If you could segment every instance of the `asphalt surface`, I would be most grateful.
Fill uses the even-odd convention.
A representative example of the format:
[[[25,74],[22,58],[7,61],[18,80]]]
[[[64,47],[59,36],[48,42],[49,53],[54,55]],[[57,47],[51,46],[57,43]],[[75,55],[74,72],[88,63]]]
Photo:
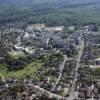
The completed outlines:
[[[65,54],[64,56],[64,60],[62,64],[60,65],[60,69],[59,76],[54,86],[53,85],[52,91],[54,91],[54,90],[58,84],[61,79],[63,70],[64,70],[65,65],[67,58]]]
[[[83,52],[84,48],[84,40],[82,34],[81,36],[82,40],[79,48],[80,48],[78,55],[77,62],[76,66],[74,79],[73,82],[71,89],[70,95],[68,99],[69,100],[77,99],[75,97],[74,90],[75,92],[75,87],[78,76],[78,70],[80,66],[80,63]]]

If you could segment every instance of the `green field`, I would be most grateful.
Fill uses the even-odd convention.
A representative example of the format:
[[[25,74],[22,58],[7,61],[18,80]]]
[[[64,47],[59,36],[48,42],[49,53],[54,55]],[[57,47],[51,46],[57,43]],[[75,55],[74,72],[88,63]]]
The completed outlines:
[[[27,65],[24,69],[17,71],[8,71],[7,67],[5,67],[1,65],[0,66],[2,69],[0,71],[1,74],[4,75],[5,78],[10,77],[22,78],[27,76],[34,77],[35,77],[35,73],[36,73],[38,69],[42,67],[43,63],[35,61],[33,61],[33,62]]]

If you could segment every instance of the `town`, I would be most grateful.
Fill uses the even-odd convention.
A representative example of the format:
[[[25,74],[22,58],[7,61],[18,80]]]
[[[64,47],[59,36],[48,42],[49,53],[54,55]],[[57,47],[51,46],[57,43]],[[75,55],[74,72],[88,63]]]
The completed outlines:
[[[69,27],[63,26],[47,26],[43,23],[44,24],[40,24],[36,23],[38,24],[32,24],[28,25],[23,28],[12,26],[6,28],[1,26],[0,39],[0,93],[0,100],[100,100],[100,42],[100,33],[96,24],[92,24],[77,26],[67,26]]]

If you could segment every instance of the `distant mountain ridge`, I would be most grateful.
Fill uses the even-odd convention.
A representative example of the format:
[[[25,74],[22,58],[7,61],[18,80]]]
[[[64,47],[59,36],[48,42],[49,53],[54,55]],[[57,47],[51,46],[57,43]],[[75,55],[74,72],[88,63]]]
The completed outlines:
[[[53,23],[58,25],[59,24],[66,25],[68,23],[75,23],[73,24],[79,23],[80,25],[80,23],[95,22],[100,23],[100,0],[0,0],[0,21],[1,23],[12,22],[19,21],[19,20],[27,23],[47,23],[51,24]],[[61,22],[59,21],[60,19],[61,21]]]
[[[100,2],[100,0],[0,0],[0,5],[4,4],[2,5],[16,6],[14,5],[19,6],[32,6],[42,4],[46,3],[44,4],[56,4],[57,5],[58,3],[59,7],[61,3],[61,5],[65,4],[63,5],[69,5],[83,3],[83,4],[86,3],[99,2]]]

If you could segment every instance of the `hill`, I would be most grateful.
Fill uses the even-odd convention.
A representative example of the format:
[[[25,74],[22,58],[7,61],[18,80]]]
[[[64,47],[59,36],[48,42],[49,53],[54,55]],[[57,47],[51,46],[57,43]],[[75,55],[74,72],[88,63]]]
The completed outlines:
[[[93,3],[97,3],[100,1],[98,0],[0,0],[0,5],[4,5],[15,6],[31,6],[43,4],[49,4],[47,5],[51,4],[60,6],[61,5],[66,5],[79,4]]]
[[[100,6],[100,0],[0,0],[0,23],[9,22],[19,20],[26,22],[37,23],[37,22],[41,23],[43,22],[48,23],[59,24],[75,23],[91,22],[96,22],[100,23],[100,10],[99,12]],[[61,20],[60,22],[58,21]]]

